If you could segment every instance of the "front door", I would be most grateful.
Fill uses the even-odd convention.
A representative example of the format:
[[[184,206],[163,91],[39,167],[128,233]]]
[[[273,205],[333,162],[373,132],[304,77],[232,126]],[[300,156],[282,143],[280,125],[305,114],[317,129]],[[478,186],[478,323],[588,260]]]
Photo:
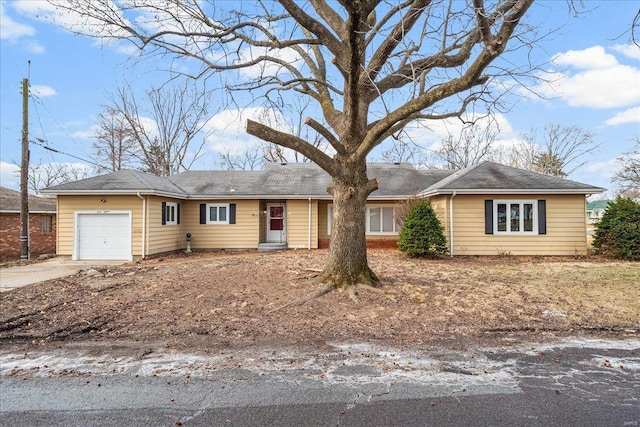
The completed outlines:
[[[285,217],[285,204],[267,204],[267,242],[272,243],[282,243],[286,242]]]

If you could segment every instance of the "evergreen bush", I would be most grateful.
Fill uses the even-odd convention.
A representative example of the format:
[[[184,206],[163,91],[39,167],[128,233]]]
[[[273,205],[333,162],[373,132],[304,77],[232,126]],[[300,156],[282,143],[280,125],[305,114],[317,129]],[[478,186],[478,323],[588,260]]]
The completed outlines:
[[[446,253],[447,249],[447,243],[443,232],[443,228],[440,223],[429,202],[425,200],[418,200],[411,209],[405,221],[402,229],[400,233],[399,244],[399,250],[407,254],[412,257],[434,257]]]
[[[600,222],[596,225],[595,236],[593,245],[597,252],[606,256],[616,258],[627,260],[640,260],[640,203],[636,202],[631,199],[618,197],[614,202],[609,203]]]

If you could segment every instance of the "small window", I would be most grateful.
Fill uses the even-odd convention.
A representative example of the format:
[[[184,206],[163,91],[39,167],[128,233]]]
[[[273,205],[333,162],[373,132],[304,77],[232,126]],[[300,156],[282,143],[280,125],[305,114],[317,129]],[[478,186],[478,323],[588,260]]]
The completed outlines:
[[[41,234],[51,234],[53,230],[52,229],[52,216],[50,215],[42,215],[41,218]]]
[[[229,204],[207,204],[207,224],[229,224]]]
[[[522,200],[506,201],[496,200],[494,203],[494,228],[497,234],[538,234],[537,213],[537,201]]]
[[[165,224],[168,225],[177,225],[177,203],[167,202],[165,208]]]

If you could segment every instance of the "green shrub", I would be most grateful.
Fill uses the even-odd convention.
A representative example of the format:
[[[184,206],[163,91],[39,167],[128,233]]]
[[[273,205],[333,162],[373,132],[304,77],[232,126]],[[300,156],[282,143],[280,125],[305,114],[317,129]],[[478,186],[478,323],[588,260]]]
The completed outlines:
[[[613,202],[609,203],[600,222],[596,226],[594,242],[594,248],[600,253],[606,256],[628,260],[640,260],[640,204],[628,198],[618,198]]]
[[[438,219],[429,202],[425,200],[418,200],[410,211],[405,221],[399,237],[399,250],[406,253],[412,257],[435,257],[447,251],[447,243],[443,232],[443,228]]]

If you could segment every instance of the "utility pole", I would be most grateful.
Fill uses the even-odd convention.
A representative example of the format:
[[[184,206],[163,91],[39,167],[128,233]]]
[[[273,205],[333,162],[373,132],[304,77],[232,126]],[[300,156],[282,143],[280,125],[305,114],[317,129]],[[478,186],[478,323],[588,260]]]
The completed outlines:
[[[29,240],[29,214],[28,191],[29,154],[28,115],[29,81],[26,77],[22,81],[23,115],[22,138],[22,152],[20,181],[21,199],[21,206],[20,219],[21,223],[20,240],[20,247],[21,251],[20,260],[25,261],[29,260],[30,255]]]

